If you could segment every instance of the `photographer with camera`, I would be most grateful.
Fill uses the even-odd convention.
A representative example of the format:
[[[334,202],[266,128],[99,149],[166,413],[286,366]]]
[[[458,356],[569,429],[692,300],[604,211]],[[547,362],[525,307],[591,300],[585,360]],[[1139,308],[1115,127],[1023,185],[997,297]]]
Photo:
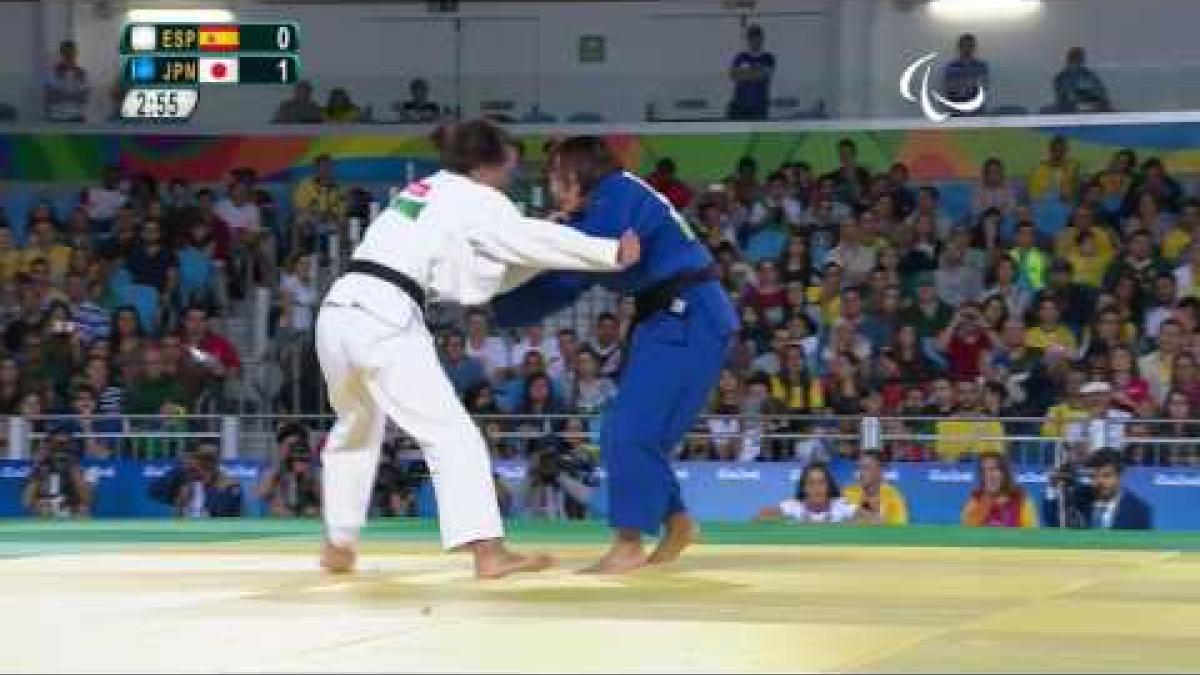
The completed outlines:
[[[1107,448],[1094,452],[1082,466],[1069,463],[1063,464],[1052,473],[1042,506],[1044,524],[1050,527],[1066,527],[1092,529],[1151,529],[1153,521],[1152,506],[1121,486],[1123,462],[1120,452]]]
[[[309,443],[307,429],[299,424],[285,424],[277,431],[277,462],[264,475],[257,489],[258,496],[266,502],[271,515],[282,517],[314,517],[320,514],[321,499],[320,478]]]
[[[220,467],[218,449],[211,444],[203,443],[182,455],[179,465],[152,483],[149,488],[150,497],[154,500],[171,506],[176,516],[185,518],[226,517],[241,517],[243,498],[241,486],[224,474]]]
[[[592,493],[592,476],[595,466],[592,458],[584,454],[582,446],[574,447],[559,435],[550,434],[535,441],[530,456],[524,489],[523,510],[525,516],[537,519],[561,520],[565,519],[578,520],[586,517]]]
[[[78,459],[72,449],[73,440],[67,429],[55,428],[40,444],[23,493],[23,504],[27,511],[38,518],[55,518],[86,517],[90,515],[91,503],[91,490],[83,475]]]

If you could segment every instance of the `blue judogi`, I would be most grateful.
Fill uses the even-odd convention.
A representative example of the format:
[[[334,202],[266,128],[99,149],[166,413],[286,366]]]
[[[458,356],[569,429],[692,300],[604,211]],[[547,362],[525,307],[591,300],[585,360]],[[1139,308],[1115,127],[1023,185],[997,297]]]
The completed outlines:
[[[726,292],[717,281],[705,281],[681,291],[671,309],[651,314],[633,329],[617,395],[607,411],[600,437],[604,465],[609,477],[609,524],[615,528],[631,528],[655,535],[667,517],[685,509],[668,455],[680,442],[701,413],[716,382],[739,320]],[[569,224],[587,235],[616,238],[631,227],[641,237],[642,255],[639,263],[620,273],[547,272],[492,302],[498,323],[504,327],[532,324],[572,302],[596,282],[621,293],[636,294],[686,271],[706,268],[714,262],[706,248],[696,239],[688,223],[661,195],[628,172],[613,172],[594,187],[585,208]]]

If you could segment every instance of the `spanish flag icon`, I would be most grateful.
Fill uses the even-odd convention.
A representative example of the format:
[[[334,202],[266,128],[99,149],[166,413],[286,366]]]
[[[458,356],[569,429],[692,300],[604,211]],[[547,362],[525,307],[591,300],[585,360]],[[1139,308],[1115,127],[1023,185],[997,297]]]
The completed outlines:
[[[237,25],[211,25],[199,27],[199,50],[207,52],[221,52],[238,51],[240,44],[239,29]]]

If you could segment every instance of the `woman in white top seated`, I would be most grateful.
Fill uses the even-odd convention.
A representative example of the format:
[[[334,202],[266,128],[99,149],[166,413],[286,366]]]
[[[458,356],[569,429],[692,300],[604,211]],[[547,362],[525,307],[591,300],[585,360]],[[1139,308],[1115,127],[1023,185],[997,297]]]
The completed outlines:
[[[857,507],[840,498],[840,490],[827,465],[821,462],[813,462],[806,466],[799,479],[795,498],[782,501],[778,505],[764,508],[758,514],[756,521],[789,520],[802,523],[837,523],[854,521],[858,519]]]

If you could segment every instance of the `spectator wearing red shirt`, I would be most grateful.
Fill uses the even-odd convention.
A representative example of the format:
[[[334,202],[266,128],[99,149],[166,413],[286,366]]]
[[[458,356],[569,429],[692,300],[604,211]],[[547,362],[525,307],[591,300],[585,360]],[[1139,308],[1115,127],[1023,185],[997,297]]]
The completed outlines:
[[[992,341],[984,327],[979,305],[975,303],[967,303],[957,311],[953,320],[938,336],[938,344],[948,360],[948,373],[953,380],[958,381],[978,378],[982,370],[982,358],[991,349]]]
[[[645,182],[668,199],[676,209],[685,209],[691,204],[693,197],[693,191],[688,185],[676,177],[677,166],[672,158],[662,158],[657,162],[655,171],[647,176]]]
[[[787,288],[780,283],[778,270],[775,262],[767,260],[759,263],[757,268],[756,281],[748,287],[742,298],[742,305],[751,308],[760,316],[764,323],[774,326],[781,325],[785,319],[785,310],[787,302]]]
[[[203,307],[193,306],[185,312],[182,322],[181,338],[185,358],[190,359],[194,365],[202,367],[213,379],[222,381],[235,376],[240,368],[240,359],[235,346],[227,339],[209,328],[209,312]]]

